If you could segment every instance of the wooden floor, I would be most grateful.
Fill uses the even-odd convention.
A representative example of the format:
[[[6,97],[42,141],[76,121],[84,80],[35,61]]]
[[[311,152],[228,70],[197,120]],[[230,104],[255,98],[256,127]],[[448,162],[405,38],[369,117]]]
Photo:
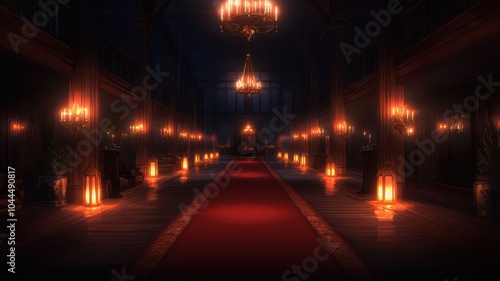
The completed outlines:
[[[285,167],[269,157],[268,163],[323,215],[351,246],[371,267],[381,280],[486,280],[490,280],[487,274],[496,274],[500,258],[500,223],[473,215],[470,192],[408,183],[403,189],[401,203],[392,210],[382,209],[373,201],[373,195],[359,194],[363,178],[353,175],[338,179],[333,183],[325,180],[324,174],[311,169],[301,170],[292,166]],[[16,268],[18,273],[15,280],[32,280],[36,277],[58,280],[134,280],[119,278],[126,275],[126,268],[133,262],[160,231],[180,212],[179,205],[189,203],[197,194],[227,163],[229,159],[222,159],[218,164],[202,167],[198,173],[190,170],[187,179],[177,172],[161,177],[154,189],[146,183],[122,192],[123,198],[104,200],[102,209],[94,212],[93,216],[88,217],[83,207],[71,204],[61,208],[32,205],[19,212],[16,233]],[[6,248],[2,240],[1,255],[6,256]],[[21,274],[28,275],[33,279],[21,279]]]

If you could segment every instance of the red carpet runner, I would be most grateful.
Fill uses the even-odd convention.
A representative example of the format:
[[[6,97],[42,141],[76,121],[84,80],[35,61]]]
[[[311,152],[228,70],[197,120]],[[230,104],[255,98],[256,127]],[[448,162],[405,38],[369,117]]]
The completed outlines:
[[[147,280],[199,281],[206,280],[222,281],[227,280],[239,281],[248,280],[350,280],[349,276],[335,256],[328,254],[328,249],[308,222],[259,159],[238,159],[228,174],[223,178],[223,182],[230,182],[206,201],[207,205],[194,216],[161,259]]]

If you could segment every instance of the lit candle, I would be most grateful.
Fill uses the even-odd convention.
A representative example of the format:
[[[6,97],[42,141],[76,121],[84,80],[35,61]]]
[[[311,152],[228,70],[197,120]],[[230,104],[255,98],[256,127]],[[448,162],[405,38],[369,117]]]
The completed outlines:
[[[278,8],[276,5],[275,12],[275,21],[278,21]]]
[[[414,119],[414,111],[412,111],[412,122]]]
[[[63,121],[63,111],[61,111],[61,114],[60,121]]]
[[[224,8],[222,5],[221,10],[221,23],[223,21],[224,13]]]
[[[394,118],[395,112],[395,108],[392,108],[392,115]]]

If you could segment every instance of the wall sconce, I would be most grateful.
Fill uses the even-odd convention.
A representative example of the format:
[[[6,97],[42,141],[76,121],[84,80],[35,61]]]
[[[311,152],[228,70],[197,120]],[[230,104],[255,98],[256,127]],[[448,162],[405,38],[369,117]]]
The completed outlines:
[[[413,134],[414,130],[413,128],[414,122],[414,111],[409,109],[404,105],[400,105],[400,106],[392,108],[391,122],[393,123],[394,128],[397,132],[397,133],[401,135],[405,132],[409,135]]]
[[[144,134],[144,128],[142,124],[138,125],[134,125],[130,126],[130,134],[133,136],[138,137],[142,137]]]
[[[294,134],[293,137],[293,141],[298,141],[299,139],[299,135],[298,134]]]
[[[328,156],[326,160],[326,175],[329,177],[334,177],[335,175],[335,164],[332,157],[328,151]]]
[[[171,129],[167,128],[163,128],[161,129],[160,130],[160,136],[167,138],[171,138],[172,137],[172,133]]]
[[[194,161],[195,164],[199,163],[201,161],[200,156],[200,154],[195,154]]]
[[[215,154],[215,158],[218,159],[219,159],[219,154],[217,151]]]
[[[283,157],[282,154],[282,152],[277,152],[277,158],[280,159]]]
[[[189,167],[189,161],[187,155],[184,155],[182,159],[182,170],[184,171],[188,171]]]
[[[324,136],[324,129],[323,129],[319,127],[317,128],[312,130],[311,135],[312,133],[312,136],[316,138],[320,138]]]
[[[289,159],[289,155],[288,152],[285,152],[283,155],[284,162],[288,163]]]
[[[84,181],[83,185],[84,189],[84,206],[92,208],[96,207],[101,205],[101,173],[95,168],[91,164],[84,172]]]
[[[86,127],[88,123],[88,113],[86,108],[80,108],[78,104],[74,103],[73,104],[72,108],[65,108],[61,111],[60,118],[60,123],[68,128],[73,130],[77,132]]]
[[[149,176],[153,178],[159,177],[158,176],[158,160],[157,158],[153,156],[149,161]]]
[[[215,156],[214,157],[214,153],[210,153],[210,155],[209,156],[211,160],[213,160]]]
[[[181,132],[179,135],[179,136],[183,142],[184,141],[186,140],[188,135],[187,132]]]
[[[302,141],[307,141],[308,139],[308,138],[307,134],[302,134],[301,137]]]
[[[452,133],[456,134],[460,134],[464,132],[465,128],[465,117],[463,113],[459,112],[452,116],[449,120],[449,129]]]
[[[209,157],[208,153],[205,153],[204,155],[204,159],[205,161],[209,159]]]
[[[344,138],[346,138],[351,137],[354,133],[354,126],[348,125],[345,120],[336,126],[338,127],[338,132],[337,130],[338,135]]]
[[[293,157],[293,163],[299,163],[300,162],[299,155],[298,154],[294,154]]]
[[[377,198],[378,202],[383,203],[395,203],[397,198],[397,188],[396,177],[393,169],[389,161],[386,161],[384,165],[381,170],[377,173]]]

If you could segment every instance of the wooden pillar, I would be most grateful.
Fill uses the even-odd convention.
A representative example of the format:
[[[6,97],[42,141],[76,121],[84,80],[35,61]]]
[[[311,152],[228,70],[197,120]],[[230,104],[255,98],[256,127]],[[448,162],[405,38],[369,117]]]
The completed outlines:
[[[330,97],[330,120],[332,120],[332,133],[330,147],[330,151],[333,151],[332,156],[336,165],[336,171],[337,175],[342,176],[346,174],[346,140],[338,135],[337,124],[345,119],[344,114],[344,110],[345,106],[344,101],[344,73],[345,59],[339,46],[344,39],[346,26],[346,1],[344,0],[335,1],[331,0],[330,3],[330,14],[332,22],[332,30],[334,38],[332,62],[333,66],[332,73],[332,93]]]
[[[79,2],[75,10],[76,21],[79,25],[76,27],[77,41],[76,47],[77,56],[74,74],[70,81],[68,106],[70,106],[75,102],[80,106],[88,109],[88,126],[78,133],[75,133],[72,137],[72,146],[73,150],[70,157],[73,164],[70,170],[67,193],[69,202],[79,203],[83,202],[82,186],[83,177],[83,173],[88,166],[92,164],[95,168],[99,168],[99,145],[105,137],[99,126],[100,121],[99,110],[99,72],[100,68],[99,63],[99,51],[98,47],[100,42],[99,21],[100,16],[98,12],[99,1],[93,0]]]
[[[379,122],[379,131],[377,143],[378,157],[378,165],[379,169],[383,166],[386,161],[390,162],[397,174],[399,182],[404,182],[404,178],[399,168],[405,156],[404,151],[404,135],[399,135],[394,129],[390,119],[392,107],[397,106],[404,101],[404,89],[403,85],[398,84],[396,78],[397,69],[395,61],[398,52],[397,29],[397,22],[393,22],[380,34],[378,50],[378,78]]]

